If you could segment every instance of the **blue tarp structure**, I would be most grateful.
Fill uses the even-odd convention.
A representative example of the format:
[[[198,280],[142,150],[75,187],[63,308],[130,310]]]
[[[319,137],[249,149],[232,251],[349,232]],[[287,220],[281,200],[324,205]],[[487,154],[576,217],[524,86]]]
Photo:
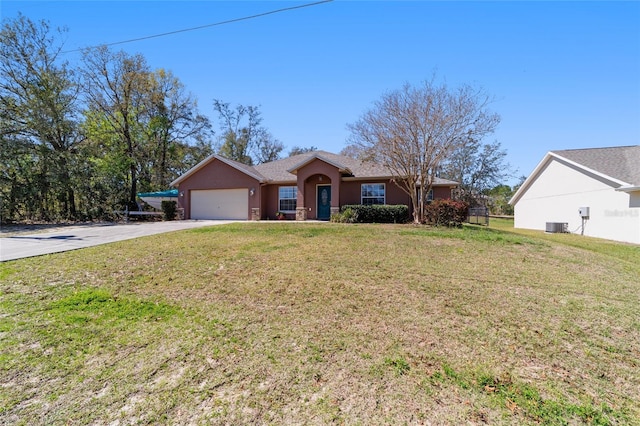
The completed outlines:
[[[137,194],[139,198],[148,197],[178,197],[178,189],[173,189],[169,190],[156,192],[140,193]]]
[[[163,200],[170,201],[177,201],[178,195],[178,189],[173,189],[164,191],[143,193],[139,193],[136,195],[146,203],[153,207],[154,209],[161,210],[161,204]]]

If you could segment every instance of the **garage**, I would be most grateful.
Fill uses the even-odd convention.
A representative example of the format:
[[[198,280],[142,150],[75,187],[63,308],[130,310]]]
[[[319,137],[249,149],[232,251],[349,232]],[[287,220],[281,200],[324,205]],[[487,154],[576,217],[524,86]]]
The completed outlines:
[[[191,210],[190,215],[191,219],[236,220],[248,220],[248,188],[242,188],[240,189],[193,190],[191,192]]]

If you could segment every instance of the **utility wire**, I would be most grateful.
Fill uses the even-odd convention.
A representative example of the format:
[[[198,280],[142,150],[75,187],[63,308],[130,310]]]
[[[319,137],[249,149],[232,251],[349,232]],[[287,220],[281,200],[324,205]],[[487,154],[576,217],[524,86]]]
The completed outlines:
[[[274,10],[253,15],[227,20],[205,25],[163,33],[147,36],[115,42],[102,44],[85,48],[81,48],[60,52],[64,54],[78,52],[87,49],[92,49],[104,46],[111,46],[134,42],[171,35],[217,26],[263,17],[269,15],[318,5],[331,2],[334,0],[323,0],[316,2]]]

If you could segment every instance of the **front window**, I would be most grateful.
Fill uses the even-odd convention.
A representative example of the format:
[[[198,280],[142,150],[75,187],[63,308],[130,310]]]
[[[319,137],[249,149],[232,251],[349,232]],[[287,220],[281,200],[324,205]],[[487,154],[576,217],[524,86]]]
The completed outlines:
[[[433,188],[429,190],[428,194],[427,192],[427,197],[426,199],[427,203],[433,202],[434,198]],[[418,203],[422,202],[421,201],[422,192],[418,190],[417,193],[417,195]]]
[[[295,212],[297,205],[297,186],[292,186],[290,187],[279,187],[279,211],[284,212]]]
[[[361,204],[366,205],[385,204],[385,184],[381,183],[377,184],[361,184]]]

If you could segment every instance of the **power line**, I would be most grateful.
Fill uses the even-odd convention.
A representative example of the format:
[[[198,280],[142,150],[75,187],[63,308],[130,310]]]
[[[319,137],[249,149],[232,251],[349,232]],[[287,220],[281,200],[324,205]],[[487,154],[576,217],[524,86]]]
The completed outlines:
[[[318,5],[331,2],[334,0],[322,0],[315,2],[301,5],[278,9],[261,13],[243,17],[227,20],[205,25],[178,30],[147,36],[115,42],[102,44],[85,48],[76,49],[60,52],[64,54],[78,52],[87,49],[92,49],[104,46],[111,46],[134,42],[171,35],[213,27],[262,17],[269,15]]]

